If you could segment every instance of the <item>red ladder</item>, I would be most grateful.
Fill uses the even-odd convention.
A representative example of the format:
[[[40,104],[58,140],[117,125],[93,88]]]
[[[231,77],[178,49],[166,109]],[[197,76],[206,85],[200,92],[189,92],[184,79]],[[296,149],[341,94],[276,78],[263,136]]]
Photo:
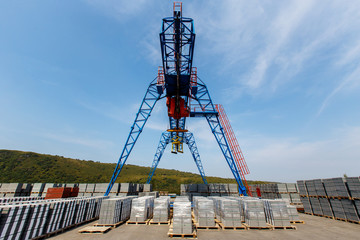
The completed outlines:
[[[222,105],[220,104],[216,104],[215,106],[217,111],[219,114],[218,116],[221,124],[224,130],[225,136],[229,145],[236,164],[242,179],[244,185],[248,191],[249,196],[253,196],[252,195],[246,180],[245,175],[249,174],[250,172],[246,163],[242,152],[235,135],[231,126],[228,118]]]

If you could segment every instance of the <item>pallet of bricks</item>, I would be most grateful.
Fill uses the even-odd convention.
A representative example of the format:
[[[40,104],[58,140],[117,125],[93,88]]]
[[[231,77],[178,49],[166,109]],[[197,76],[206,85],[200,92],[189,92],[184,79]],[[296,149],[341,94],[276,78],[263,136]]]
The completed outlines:
[[[38,197],[29,197],[23,199],[23,201],[10,202],[0,204],[0,211],[1,215],[0,220],[0,239],[30,239],[42,237],[47,237],[51,235],[94,219],[99,216],[102,200],[107,197],[76,198],[39,200]]]
[[[360,182],[359,177],[349,177],[343,178],[339,178],[304,180],[297,181],[305,213],[308,214],[330,218],[338,220],[356,223],[360,224]]]
[[[180,192],[181,196],[187,196],[192,202],[192,198],[197,196],[201,196],[205,197],[210,196],[239,196],[239,194],[237,184],[216,183],[213,183],[209,184],[181,184],[180,187]]]
[[[260,197],[264,199],[282,199],[290,202],[291,205],[301,205],[300,195],[298,191],[297,187],[295,183],[277,183],[275,184],[260,184],[250,185],[251,192],[253,197]]]

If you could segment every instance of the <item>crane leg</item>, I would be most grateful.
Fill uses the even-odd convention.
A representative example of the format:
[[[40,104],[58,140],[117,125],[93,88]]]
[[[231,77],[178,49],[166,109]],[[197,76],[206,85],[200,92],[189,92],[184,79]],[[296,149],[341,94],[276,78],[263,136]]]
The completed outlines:
[[[171,140],[171,133],[169,132],[163,132],[161,136],[159,144],[155,154],[151,169],[146,183],[148,184],[150,183],[156,169],[163,154],[166,147]]]
[[[205,174],[200,157],[196,144],[195,139],[192,133],[188,132],[186,133],[185,134],[185,142],[188,146],[191,153],[198,168],[200,174],[205,185],[207,182]]]
[[[233,174],[235,179],[237,182],[240,194],[247,196],[246,188],[243,183],[240,174],[240,170],[237,166],[233,155],[230,147],[225,136],[224,130],[219,120],[218,115],[209,93],[205,84],[198,82],[198,92],[194,98],[199,104],[204,113],[208,112],[212,114],[204,114],[211,129],[221,150],[230,169]]]
[[[140,106],[139,110],[137,114],[134,122],[132,126],[128,137],[112,176],[107,189],[105,196],[108,196],[114,184],[122,169],[132,150],[144,127],[157,101],[161,98],[161,94],[158,93],[156,85],[156,78],[150,84]]]

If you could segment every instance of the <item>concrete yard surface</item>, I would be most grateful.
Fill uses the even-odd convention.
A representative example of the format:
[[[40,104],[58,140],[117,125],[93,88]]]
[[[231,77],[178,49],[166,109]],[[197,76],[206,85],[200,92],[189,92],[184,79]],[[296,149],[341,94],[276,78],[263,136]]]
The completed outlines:
[[[297,239],[301,240],[310,239],[322,240],[337,239],[345,240],[350,239],[360,239],[360,225],[356,224],[339,221],[321,217],[300,214],[300,218],[305,221],[305,224],[292,224],[297,227],[297,230],[234,230],[207,230],[199,229],[197,233],[197,239],[212,240],[233,239],[252,240],[259,239],[263,240],[270,239],[282,240]],[[83,240],[92,240],[96,239],[117,240],[129,239],[134,240],[170,239],[167,235],[169,227],[168,225],[128,225],[124,224],[104,234],[82,234],[77,232],[87,226],[93,226],[94,222],[91,223],[78,227],[52,237],[50,239],[58,240],[62,239]]]

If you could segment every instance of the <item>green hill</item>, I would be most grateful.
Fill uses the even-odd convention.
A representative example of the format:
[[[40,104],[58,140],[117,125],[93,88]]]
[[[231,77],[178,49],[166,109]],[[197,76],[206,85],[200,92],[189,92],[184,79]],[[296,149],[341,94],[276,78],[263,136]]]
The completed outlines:
[[[115,163],[102,163],[89,160],[82,160],[67,158],[60,156],[56,156],[31,152],[26,152],[11,150],[0,150],[0,182],[16,182],[29,183],[42,182],[65,183],[103,183],[109,181],[116,165]],[[166,191],[174,193],[179,193],[180,189],[180,184],[185,183],[203,183],[200,174],[158,168],[155,173],[152,179],[153,189],[157,191]],[[117,181],[122,182],[145,183],[147,179],[150,167],[144,167],[133,165],[125,165]],[[235,183],[234,179],[221,178],[217,177],[207,177],[208,183]],[[261,182],[248,181],[249,184],[254,183],[265,183]]]

